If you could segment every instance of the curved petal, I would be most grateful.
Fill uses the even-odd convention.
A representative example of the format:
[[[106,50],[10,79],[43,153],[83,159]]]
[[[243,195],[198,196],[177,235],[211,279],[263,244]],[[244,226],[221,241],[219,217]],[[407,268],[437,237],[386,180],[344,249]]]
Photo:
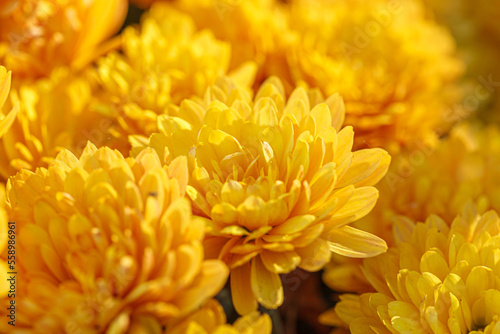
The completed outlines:
[[[190,289],[184,290],[184,292],[172,300],[172,304],[178,307],[185,314],[192,311],[197,308],[203,303],[218,293],[226,283],[229,271],[226,265],[221,260],[206,260],[203,264],[199,273],[194,280]]]
[[[250,263],[245,263],[245,264],[235,268],[231,271],[230,280],[231,292],[233,304],[238,314],[243,315],[248,314],[258,309],[257,301],[252,291],[250,276],[250,272],[251,268]]]
[[[377,189],[373,187],[362,187],[354,190],[353,194],[348,200],[346,204],[336,211],[326,223],[326,230],[330,227],[339,227],[352,222],[358,220],[368,214],[374,207],[379,196],[379,193]]]
[[[271,272],[279,274],[288,273],[295,269],[300,262],[302,258],[294,251],[277,252],[269,251],[265,251],[261,253],[261,258],[263,263],[267,269]]]
[[[328,241],[331,251],[344,256],[358,258],[372,257],[381,254],[387,250],[387,245],[384,240],[374,235],[364,231],[359,230],[349,226],[344,226],[337,229],[333,229],[324,233],[322,237]]]
[[[296,251],[301,257],[301,261],[299,267],[305,270],[313,272],[320,270],[325,265],[330,261],[331,257],[331,253],[328,242],[321,238],[317,238],[315,241],[302,248],[297,248]]]
[[[1,120],[0,121],[0,138],[7,132],[12,125],[14,121],[19,110],[19,104],[16,104],[12,110]]]
[[[283,302],[284,297],[283,293],[283,289],[280,277],[278,274],[268,271],[259,256],[253,259],[251,266],[251,285],[254,296],[256,297],[258,302],[268,309],[277,309]]]
[[[390,155],[385,150],[377,148],[372,149],[366,149],[353,152],[352,161],[344,175],[338,181],[336,187],[340,188],[351,184],[356,187],[369,186],[375,185],[387,172],[391,159]]]

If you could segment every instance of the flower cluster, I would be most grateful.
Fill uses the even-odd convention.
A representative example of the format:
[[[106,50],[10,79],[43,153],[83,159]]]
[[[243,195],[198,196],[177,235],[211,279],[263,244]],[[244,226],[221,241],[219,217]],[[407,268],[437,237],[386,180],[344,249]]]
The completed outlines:
[[[202,96],[207,88],[215,83],[217,79],[227,73],[231,54],[230,44],[215,39],[210,30],[196,31],[193,21],[190,17],[164,4],[156,4],[143,16],[141,27],[127,27],[122,35],[122,49],[118,52],[113,52],[98,60],[98,77],[102,87],[99,98],[92,107],[95,112],[112,117],[117,126],[111,128],[110,134],[119,140],[119,145],[126,145],[128,135],[148,135],[157,131],[156,122],[157,115],[175,113],[173,108],[184,99],[194,96]],[[239,69],[245,74],[232,73],[236,80],[240,77],[242,86],[253,84],[253,64],[247,64]]]
[[[498,1],[368,0],[6,0],[0,2],[0,308],[2,333],[139,333],[262,334],[294,332],[296,328],[323,333],[332,324],[336,333],[498,333],[500,326],[500,276],[499,272],[500,204],[500,128],[491,121],[498,119],[498,64],[500,35]]]

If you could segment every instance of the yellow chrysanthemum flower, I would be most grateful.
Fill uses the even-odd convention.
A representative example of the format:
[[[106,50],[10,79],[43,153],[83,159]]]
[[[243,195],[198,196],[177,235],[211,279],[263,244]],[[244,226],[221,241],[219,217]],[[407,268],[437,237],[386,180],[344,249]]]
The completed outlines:
[[[467,205],[462,214],[456,217],[450,226],[444,221],[436,216],[430,216],[425,223],[414,224],[401,219],[399,223],[411,232],[407,235],[402,235],[398,246],[389,249],[387,253],[364,261],[363,270],[376,292],[360,295],[344,295],[335,308],[337,316],[349,325],[351,333],[357,334],[378,333],[454,333],[497,333],[500,327],[500,263],[498,255],[500,251],[500,219],[494,210],[479,216],[472,205]],[[328,314],[322,317],[328,319]]]
[[[95,91],[95,79],[90,71],[77,75],[71,74],[68,68],[61,67],[51,73],[50,77],[33,81],[21,80],[14,80],[12,89],[6,104],[8,107],[18,105],[19,109],[10,128],[0,140],[0,180],[5,180],[21,169],[33,169],[40,166],[46,167],[62,148],[69,148],[74,152],[81,153],[89,140],[99,146],[114,144],[115,140],[106,135],[114,125],[110,119],[96,113],[88,112],[92,96]]]
[[[404,215],[415,221],[422,221],[432,214],[438,215],[447,221],[452,221],[468,201],[472,201],[480,213],[490,209],[500,210],[500,129],[494,126],[485,127],[466,123],[455,127],[448,137],[439,142],[435,147],[420,145],[419,150],[404,153],[394,159],[391,167],[385,178],[377,186],[380,191],[380,198],[375,207],[367,216],[353,224],[357,228],[370,232],[382,238],[390,245],[394,245],[394,235],[401,232],[393,229],[394,217]],[[360,261],[335,256],[334,262],[325,269],[324,280],[333,290],[349,292],[366,292],[370,287],[359,268]]]
[[[17,254],[21,260],[16,262],[18,277],[23,283],[17,285],[16,303],[17,307],[16,329],[36,333],[97,333],[160,333],[162,329],[153,331],[157,322],[168,329],[181,318],[196,310],[209,298],[215,295],[227,281],[228,269],[220,260],[205,260],[203,247],[204,225],[202,218],[192,216],[189,202],[184,197],[188,175],[186,159],[181,157],[173,161],[169,167],[163,167],[156,153],[151,149],[145,150],[134,159],[124,157],[117,151],[106,148],[97,149],[89,143],[79,160],[67,150],[63,150],[47,169],[39,168],[34,172],[23,170],[8,180],[7,197],[11,210],[9,218],[17,225]]]
[[[191,18],[165,4],[155,4],[144,16],[140,27],[129,27],[125,29],[122,38],[123,53],[113,52],[98,61],[98,71],[102,89],[98,104],[94,106],[95,110],[106,115],[113,117],[119,130],[110,134],[126,143],[128,135],[140,134],[149,136],[152,132],[157,132],[156,123],[157,115],[165,113],[169,114],[174,113],[173,106],[178,104],[181,100],[195,96],[202,96],[208,86],[213,85],[218,78],[226,74],[229,64],[231,48],[227,43],[216,40],[210,30],[197,31]],[[241,78],[245,85],[251,85],[253,81],[253,65],[247,65],[239,72],[234,74],[235,79]]]
[[[464,102],[466,114],[456,111],[454,117],[464,117],[476,111],[480,111],[480,117],[488,121],[500,121],[499,113],[493,110],[500,111],[500,95],[498,91],[500,84],[500,67],[498,61],[500,53],[500,28],[498,23],[500,0],[479,0],[472,2],[464,0],[454,1],[449,0],[445,1],[425,0],[438,19],[449,27],[457,41],[460,52],[467,66],[467,77],[471,83],[471,88]]]
[[[263,84],[253,101],[245,90],[226,86],[222,88],[215,86],[208,91],[203,101],[186,100],[180,105],[178,117],[163,116],[159,118],[160,133],[151,135],[148,145],[153,147],[169,162],[174,156],[189,155],[191,176],[188,191],[196,214],[210,218],[210,236],[204,241],[207,255],[225,260],[231,270],[231,287],[233,302],[239,314],[247,314],[257,308],[257,302],[268,308],[277,308],[283,302],[283,290],[279,274],[287,273],[298,267],[311,271],[320,270],[329,260],[332,252],[354,257],[373,256],[385,251],[385,242],[381,239],[347,225],[367,214],[373,208],[379,193],[373,186],[386,173],[390,160],[389,154],[382,149],[369,149],[351,152],[354,132],[350,126],[341,130],[344,113],[342,99],[336,94],[325,100],[317,90],[296,89],[287,101],[281,81],[273,76]],[[134,146],[140,146],[140,140],[133,140]]]
[[[211,299],[204,308],[194,313],[172,328],[168,333],[175,334],[271,334],[272,329],[270,317],[266,314],[260,315],[257,311],[236,320],[233,325],[226,324],[226,318],[223,308],[216,302]]]
[[[391,1],[387,0],[322,1],[316,0],[298,0],[291,3],[290,27],[301,36],[288,58],[295,82],[304,82],[313,87],[318,87],[327,95],[338,92],[343,96],[346,108],[346,124],[354,126],[357,134],[355,145],[359,147],[383,147],[393,153],[398,153],[401,147],[415,148],[415,141],[434,141],[436,128],[449,126],[444,117],[450,106],[459,100],[461,94],[456,86],[456,80],[463,70],[463,65],[454,55],[454,41],[447,31],[425,16],[425,11],[420,0]]]
[[[18,109],[17,105],[8,112],[6,114],[3,110],[3,107],[8,96],[10,91],[11,81],[11,72],[7,72],[4,66],[0,66],[0,138],[6,133],[11,126],[17,114]]]
[[[231,60],[230,68],[234,70],[249,60],[257,63],[259,69],[256,79],[256,89],[268,77],[272,74],[279,76],[284,82],[289,93],[294,88],[286,61],[287,54],[290,46],[295,40],[294,34],[288,27],[288,14],[283,4],[276,0],[254,0],[250,1],[236,0],[177,0],[171,4],[191,16],[199,29],[210,29],[216,37],[231,44],[233,52]]]
[[[100,44],[119,29],[125,17],[127,6],[127,0],[90,1],[76,0],[7,0],[0,3],[0,62],[13,71],[16,76],[35,78],[49,75],[52,70],[59,66],[70,66],[79,68],[96,58],[98,54],[110,48]]]

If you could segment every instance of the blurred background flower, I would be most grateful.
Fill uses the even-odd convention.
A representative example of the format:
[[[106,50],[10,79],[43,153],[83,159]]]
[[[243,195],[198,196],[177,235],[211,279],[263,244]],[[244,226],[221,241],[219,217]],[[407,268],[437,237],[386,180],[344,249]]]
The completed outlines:
[[[2,23],[0,27],[0,62],[9,69],[13,71],[15,77],[36,78],[49,76],[52,70],[59,66],[69,66],[77,69],[83,67],[92,61],[100,54],[109,50],[117,42],[106,42],[104,41],[118,31],[122,24],[127,11],[127,0],[111,0],[107,1],[91,0],[7,0],[0,3],[0,18]]]
[[[203,95],[208,86],[213,85],[218,78],[227,74],[231,55],[231,48],[229,44],[216,39],[210,30],[197,31],[192,18],[164,4],[156,4],[142,17],[140,27],[127,27],[121,35],[123,49],[108,54],[97,61],[97,72],[101,89],[98,93],[98,99],[92,106],[92,110],[114,120],[115,126],[110,127],[109,135],[117,139],[117,144],[123,146],[122,151],[127,152],[128,135],[149,135],[157,130],[157,116],[163,114],[171,114],[175,116],[175,107],[184,99]],[[234,80],[242,79],[240,83],[244,86],[251,86],[254,79],[255,65],[248,63],[237,69],[244,74],[233,72],[229,74]]]
[[[425,15],[425,9],[420,1],[406,0],[398,1],[378,0],[332,1],[298,0],[292,2],[290,10],[290,28],[298,32],[300,39],[288,58],[294,82],[304,82],[313,87],[318,87],[327,95],[338,92],[343,96],[346,107],[346,124],[353,126],[357,134],[355,143],[356,147],[382,147],[395,155],[404,147],[415,148],[415,142],[420,141],[432,142],[450,126],[443,117],[449,106],[460,101],[462,91],[456,82],[465,67],[455,54],[455,43],[448,31]]]
[[[100,146],[112,143],[111,138],[104,136],[113,124],[110,120],[96,113],[89,113],[89,104],[95,91],[96,80],[90,70],[78,75],[72,74],[68,68],[60,67],[52,72],[49,77],[32,80],[13,81],[12,88],[6,104],[7,110],[16,105],[19,110],[9,129],[0,140],[0,179],[5,180],[22,168],[32,170],[37,167],[46,166],[57,154],[64,147],[80,154],[89,140]]]

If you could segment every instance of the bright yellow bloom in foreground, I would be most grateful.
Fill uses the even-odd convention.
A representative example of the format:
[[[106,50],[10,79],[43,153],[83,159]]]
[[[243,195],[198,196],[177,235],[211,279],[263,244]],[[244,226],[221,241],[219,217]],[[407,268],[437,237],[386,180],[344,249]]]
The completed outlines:
[[[17,105],[8,112],[3,110],[3,107],[8,96],[10,91],[11,81],[11,72],[7,72],[4,66],[0,66],[0,138],[6,133],[14,121],[16,115],[18,110],[18,106]]]
[[[109,48],[100,44],[119,29],[125,17],[127,6],[127,0],[108,0],[104,1],[96,0],[7,0],[0,3],[0,62],[13,71],[15,75],[24,77],[37,78],[43,76],[48,76],[53,69],[59,66],[73,66],[79,68],[96,58],[98,54]]]
[[[245,90],[215,87],[211,88],[202,101],[185,100],[180,106],[178,117],[161,116],[159,122],[160,133],[152,135],[148,143],[168,160],[180,155],[189,155],[191,176],[188,191],[195,213],[211,219],[210,235],[204,243],[208,256],[223,259],[230,266],[232,298],[236,309],[242,315],[257,309],[257,302],[268,308],[276,308],[284,301],[280,274],[287,273],[298,267],[311,271],[319,270],[329,261],[332,251],[346,256],[357,257],[374,256],[386,250],[384,240],[347,225],[369,213],[377,200],[378,192],[373,186],[386,173],[390,160],[389,154],[381,149],[370,149],[351,152],[354,134],[351,127],[342,128],[344,113],[342,99],[336,94],[325,100],[318,91],[297,88],[286,101],[283,84],[274,77],[265,81],[253,101]]]
[[[72,75],[68,68],[59,68],[51,73],[50,77],[33,81],[23,80],[14,80],[12,89],[6,103],[8,107],[19,105],[19,110],[10,127],[0,140],[0,180],[5,180],[22,168],[32,170],[40,166],[46,167],[62,148],[71,148],[72,151],[81,153],[88,140],[99,146],[114,143],[105,134],[113,127],[113,123],[101,115],[88,112],[89,104],[95,91],[95,80],[89,72],[79,75]]]
[[[377,292],[360,295],[344,295],[335,308],[338,317],[349,324],[351,333],[357,334],[378,333],[450,333],[454,334],[467,333],[498,333],[500,326],[500,239],[500,219],[494,210],[479,216],[472,205],[468,205],[461,214],[454,219],[451,225],[436,216],[430,216],[425,223],[414,224],[403,219],[399,223],[411,232],[400,236],[398,247],[390,248],[386,254],[364,261],[363,270]]]
[[[122,142],[127,142],[127,135],[143,134],[148,136],[157,131],[156,122],[157,115],[165,113],[169,114],[174,113],[172,106],[180,103],[182,99],[203,95],[208,86],[213,85],[219,77],[225,75],[228,69],[231,52],[230,46],[226,43],[215,39],[209,30],[197,31],[191,18],[165,4],[155,4],[143,17],[140,27],[127,27],[122,35],[123,53],[114,52],[107,55],[98,61],[98,73],[102,89],[98,104],[94,106],[98,112],[116,119],[118,131],[111,132],[112,136],[119,138]],[[251,85],[253,81],[252,66],[249,66],[246,81],[245,85]]]
[[[41,167],[34,172],[24,170],[8,180],[7,197],[11,210],[9,218],[17,223],[17,254],[21,260],[16,263],[18,275],[23,281],[18,285],[16,329],[27,329],[34,333],[75,333],[80,330],[84,333],[106,332],[111,333],[160,333],[154,326],[159,323],[169,329],[185,316],[196,310],[208,299],[216,294],[227,281],[228,268],[220,260],[205,260],[203,247],[204,225],[202,218],[192,216],[190,204],[184,197],[188,175],[186,159],[181,157],[173,161],[169,167],[162,167],[160,160],[152,149],[145,150],[134,159],[124,157],[117,151],[106,148],[97,149],[89,143],[79,160],[67,150],[63,150],[47,169]]]
[[[393,219],[399,215],[405,215],[415,221],[423,221],[431,214],[436,214],[450,223],[468,201],[472,201],[480,213],[490,209],[500,211],[500,133],[499,127],[491,126],[485,127],[467,123],[455,127],[447,138],[439,142],[435,147],[418,144],[420,149],[402,153],[394,159],[390,169],[386,176],[377,186],[380,191],[380,198],[375,207],[367,216],[353,224],[356,227],[374,234],[382,238],[390,245],[394,245],[394,234],[400,231],[393,231]],[[327,267],[324,277],[325,282],[334,290],[349,292],[366,292],[369,287],[359,268],[360,262],[345,258],[336,258],[334,264]]]
[[[432,141],[435,137],[434,129],[442,126],[444,131],[450,124],[445,124],[444,116],[448,108],[460,98],[456,85],[456,80],[463,70],[463,65],[454,55],[454,42],[450,34],[425,15],[425,10],[419,0],[364,0],[342,1],[298,0],[291,3],[290,26],[301,37],[288,57],[290,69],[296,82],[302,81],[313,87],[318,87],[327,95],[338,92],[343,96],[346,108],[346,124],[354,126],[357,134],[355,143],[357,147],[382,147],[395,154],[403,147],[415,148],[415,141]]]

